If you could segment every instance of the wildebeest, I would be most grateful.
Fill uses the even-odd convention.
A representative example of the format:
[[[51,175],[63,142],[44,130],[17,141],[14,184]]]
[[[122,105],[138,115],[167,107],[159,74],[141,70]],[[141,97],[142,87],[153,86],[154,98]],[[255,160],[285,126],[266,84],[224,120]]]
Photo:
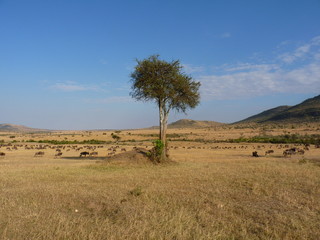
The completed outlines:
[[[6,155],[4,152],[0,152],[0,156],[3,157]]]
[[[45,153],[42,151],[38,151],[40,152],[36,152],[34,155],[34,157],[40,157],[44,156]]]
[[[259,157],[258,153],[259,152],[256,151],[252,152],[252,157]]]
[[[275,152],[273,151],[275,150],[267,150],[265,153],[265,155],[267,155]]]
[[[54,154],[55,158],[61,157],[63,153],[61,152],[56,153],[55,156]]]
[[[85,157],[89,155],[90,153],[85,151],[80,153],[80,157],[84,156]]]
[[[285,157],[290,156],[290,157],[296,153],[295,148],[290,148],[292,149],[287,149],[283,151],[283,154]]]

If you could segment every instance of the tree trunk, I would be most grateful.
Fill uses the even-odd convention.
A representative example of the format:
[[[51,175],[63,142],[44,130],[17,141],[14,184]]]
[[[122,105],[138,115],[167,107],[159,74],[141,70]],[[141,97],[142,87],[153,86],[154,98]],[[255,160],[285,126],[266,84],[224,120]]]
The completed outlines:
[[[160,161],[165,161],[167,157],[167,153],[166,138],[167,125],[168,117],[168,113],[165,108],[165,106],[163,103],[159,103],[159,110],[160,128],[160,132],[159,136],[164,146],[162,150],[161,156],[160,157]]]

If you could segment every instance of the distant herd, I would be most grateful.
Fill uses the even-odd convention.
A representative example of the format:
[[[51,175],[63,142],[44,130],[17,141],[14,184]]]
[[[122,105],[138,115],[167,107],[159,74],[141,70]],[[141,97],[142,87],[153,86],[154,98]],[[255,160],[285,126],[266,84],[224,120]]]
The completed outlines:
[[[43,157],[46,153],[42,150],[49,149],[55,149],[56,153],[54,154],[54,158],[59,158],[63,155],[62,150],[67,152],[71,150],[79,151],[84,150],[80,152],[79,157],[97,157],[99,152],[95,150],[98,148],[102,148],[105,146],[92,146],[90,145],[86,146],[68,145],[64,146],[60,145],[59,146],[53,145],[15,145],[11,144],[4,144],[0,145],[0,149],[4,148],[8,151],[18,150],[19,148],[23,148],[27,150],[39,150],[34,153],[34,157]],[[264,153],[265,156],[269,155],[274,154],[274,150],[270,148],[285,149],[282,154],[285,157],[290,157],[293,155],[304,155],[310,148],[310,144],[296,144],[293,146],[280,144],[268,145],[270,146],[263,145],[251,146],[256,150],[252,152],[252,157],[260,157],[257,150],[261,151],[267,148],[267,149]],[[235,146],[224,146],[198,147],[195,146],[183,147],[172,146],[169,148],[174,149],[182,148],[185,149],[243,149],[247,149],[249,145],[242,145],[237,147]],[[125,152],[128,150],[124,147],[120,148],[120,146],[112,146],[107,148],[107,156],[112,156],[119,152]],[[0,152],[0,157],[2,158],[6,156],[6,152]],[[314,145],[315,148],[320,148],[320,145]],[[148,148],[148,146],[145,147]]]
[[[285,150],[283,152],[283,156],[286,157],[290,157],[293,155],[304,155],[306,150],[307,152],[310,148],[310,144],[296,144],[295,147],[291,147],[291,149],[289,145],[284,145]],[[274,150],[267,150],[265,153],[265,155],[268,155],[274,153]],[[252,152],[252,157],[259,157],[258,153],[259,152],[256,151]],[[315,145],[315,148],[320,148],[320,145]],[[284,146],[282,145],[280,145],[280,149],[281,148]],[[297,147],[299,146],[300,148]]]
[[[99,152],[95,151],[98,148],[103,148],[103,146],[93,146],[89,145],[85,146],[69,145],[64,146],[44,145],[14,145],[10,143],[8,144],[4,144],[0,145],[0,149],[4,148],[8,151],[12,151],[17,150],[22,148],[26,150],[40,150],[42,151],[37,151],[34,153],[34,157],[43,157],[46,153],[42,150],[51,149],[55,149],[56,153],[54,154],[54,158],[58,158],[62,156],[63,154],[62,150],[66,150],[64,151],[68,152],[71,150],[78,151],[83,150],[87,150],[85,151],[81,151],[79,157],[97,157]],[[107,155],[109,156],[113,156],[114,155],[118,152],[125,152],[128,150],[127,149],[123,147],[120,150],[120,146],[112,146],[107,149],[107,151],[109,151]],[[5,157],[7,153],[3,152],[0,152],[0,157]],[[148,148],[148,146],[145,147]]]

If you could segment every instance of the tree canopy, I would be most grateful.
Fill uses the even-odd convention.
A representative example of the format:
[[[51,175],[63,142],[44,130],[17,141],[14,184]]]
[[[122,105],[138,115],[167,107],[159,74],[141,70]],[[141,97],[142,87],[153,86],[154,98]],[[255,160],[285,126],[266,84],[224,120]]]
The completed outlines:
[[[148,58],[141,61],[137,60],[137,65],[134,72],[131,75],[131,79],[133,83],[131,95],[134,99],[146,101],[154,100],[159,106],[161,105],[165,107],[167,111],[174,109],[185,113],[187,109],[196,107],[200,101],[200,96],[199,91],[200,83],[193,81],[192,77],[182,72],[183,67],[181,65],[179,60],[175,60],[171,62],[160,60],[158,55],[153,55]]]

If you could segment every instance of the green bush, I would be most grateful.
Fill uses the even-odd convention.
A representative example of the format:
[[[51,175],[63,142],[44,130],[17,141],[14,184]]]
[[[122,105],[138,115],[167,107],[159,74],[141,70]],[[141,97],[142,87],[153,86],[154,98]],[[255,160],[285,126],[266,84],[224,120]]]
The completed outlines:
[[[159,139],[154,141],[153,142],[154,148],[151,150],[149,154],[146,155],[152,160],[150,161],[152,161],[156,163],[160,163],[163,159],[162,160],[164,148],[165,147],[164,143],[160,140]]]
[[[156,155],[159,157],[161,156],[164,149],[164,144],[161,140],[157,139],[159,140],[154,141],[154,147]]]
[[[112,135],[111,133],[112,137],[115,141],[119,141],[121,138],[121,137],[117,135],[112,133]]]

